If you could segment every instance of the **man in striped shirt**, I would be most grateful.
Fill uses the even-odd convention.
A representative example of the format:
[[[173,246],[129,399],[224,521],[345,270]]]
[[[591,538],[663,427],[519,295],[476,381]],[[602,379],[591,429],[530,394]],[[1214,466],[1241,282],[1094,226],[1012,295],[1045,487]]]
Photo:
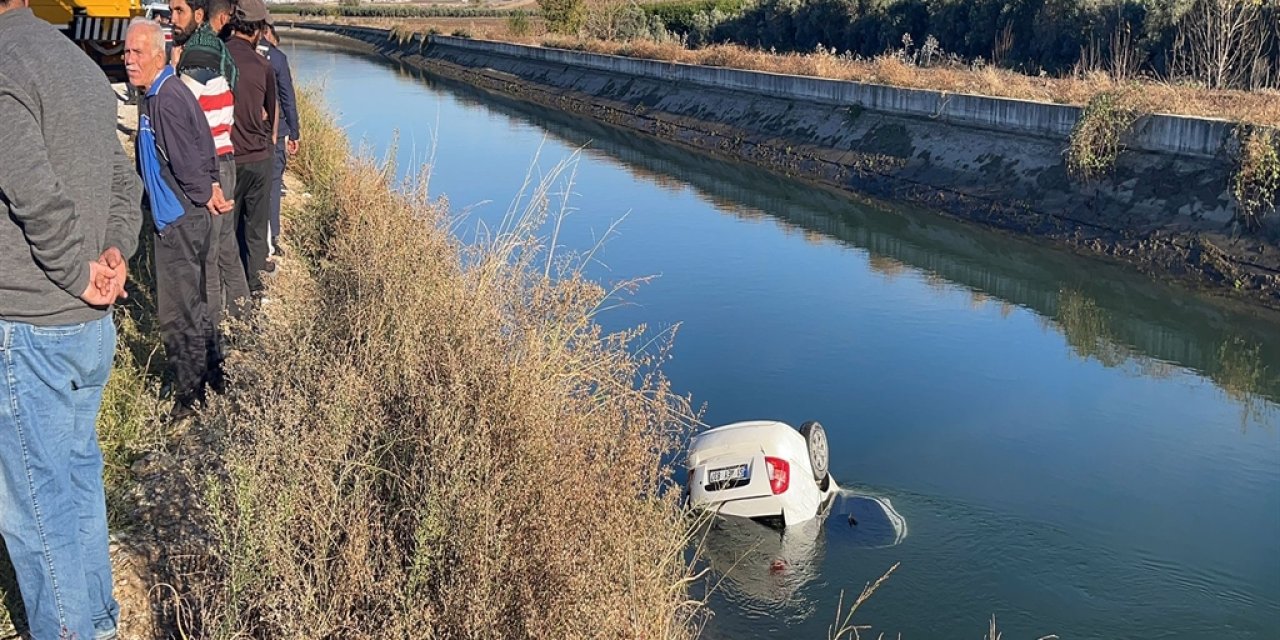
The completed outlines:
[[[231,88],[237,76],[236,68],[222,41],[213,32],[208,23],[208,0],[171,0],[175,40],[181,48],[177,69],[183,81],[195,95],[209,125],[217,155],[221,190],[227,200],[234,200],[236,171],[231,133],[234,122],[234,100]],[[212,216],[210,242],[205,264],[205,294],[211,320],[216,328],[226,316],[240,318],[250,294],[240,258],[236,232],[237,225],[233,213]],[[224,349],[220,331],[216,331],[217,336],[212,359],[210,386],[216,390],[222,389],[221,363]]]

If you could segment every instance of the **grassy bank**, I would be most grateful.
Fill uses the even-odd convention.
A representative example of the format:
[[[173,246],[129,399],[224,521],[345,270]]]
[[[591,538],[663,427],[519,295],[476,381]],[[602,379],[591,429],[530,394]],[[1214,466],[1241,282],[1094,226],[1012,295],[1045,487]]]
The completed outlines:
[[[235,392],[208,410],[204,420],[225,430],[219,445],[224,471],[203,483],[213,545],[189,589],[194,614],[184,621],[201,638],[409,637],[686,637],[692,633],[696,605],[687,604],[683,552],[687,528],[661,457],[672,449],[688,424],[688,404],[672,395],[652,355],[635,349],[641,331],[605,336],[592,318],[609,293],[581,277],[571,264],[552,260],[532,232],[546,215],[545,185],[533,187],[527,210],[514,212],[507,226],[481,246],[461,246],[449,233],[448,207],[418,191],[394,192],[393,169],[350,156],[347,140],[312,96],[302,101],[304,151],[294,168],[313,196],[290,214],[287,233],[299,259],[273,282],[261,321],[230,365]]]

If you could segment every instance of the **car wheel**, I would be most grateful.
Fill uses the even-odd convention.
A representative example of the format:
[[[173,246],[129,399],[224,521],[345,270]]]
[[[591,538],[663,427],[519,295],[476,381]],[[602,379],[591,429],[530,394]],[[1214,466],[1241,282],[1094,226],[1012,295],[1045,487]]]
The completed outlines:
[[[815,481],[821,482],[828,476],[829,460],[829,449],[827,437],[824,429],[818,421],[808,421],[801,426],[800,431],[806,442],[810,461]]]

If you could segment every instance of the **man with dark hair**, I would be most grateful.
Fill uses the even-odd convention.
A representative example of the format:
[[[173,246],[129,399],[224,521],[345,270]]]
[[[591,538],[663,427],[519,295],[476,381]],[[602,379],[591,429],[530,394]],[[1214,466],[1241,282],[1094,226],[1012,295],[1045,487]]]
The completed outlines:
[[[228,29],[228,25],[232,17],[235,8],[233,0],[208,0],[207,15],[208,23],[213,33],[224,39],[229,36]],[[233,78],[231,83],[234,87],[235,82]]]
[[[204,288],[204,265],[208,247],[210,214],[219,215],[231,209],[221,194],[214,144],[199,104],[165,60],[163,34],[156,23],[136,18],[127,31],[124,54],[129,83],[145,92],[139,119],[136,158],[149,200],[156,233],[154,248],[157,314],[167,359],[174,375],[175,401],[171,417],[177,421],[192,415],[203,398],[205,384],[209,378],[213,328],[209,320]]]
[[[234,124],[231,135],[237,168],[235,208],[239,229],[240,250],[250,292],[259,297],[264,290],[263,273],[268,269],[270,201],[274,144],[272,139],[277,113],[277,91],[275,74],[269,62],[255,50],[269,15],[263,0],[240,0],[228,25],[230,32],[226,45],[239,71],[239,78],[234,89]]]
[[[226,82],[233,87],[237,78],[237,70],[221,39],[217,35],[217,31],[229,19],[230,7],[226,0],[179,0],[170,2],[174,31],[174,42],[177,47],[181,47],[181,55],[188,58],[187,66],[197,66],[190,61],[193,56],[225,78]],[[215,24],[211,16],[211,7],[215,4],[222,5],[222,24]],[[182,66],[182,61],[178,60],[177,66]]]
[[[105,640],[115,638],[120,608],[113,597],[102,458],[95,427],[103,392],[111,370],[117,335],[109,306],[124,295],[128,259],[136,248],[141,219],[139,178],[115,135],[117,99],[99,67],[54,27],[28,10],[24,0],[0,0],[0,365],[5,373],[0,389],[0,533],[15,571],[32,640]]]
[[[225,200],[233,201],[235,196],[236,167],[231,132],[234,122],[234,101],[229,78],[236,76],[236,67],[224,44],[214,33],[205,20],[209,0],[170,0],[176,41],[180,48],[177,70],[181,79],[196,97],[206,118],[218,158],[219,182]],[[209,244],[205,265],[205,293],[209,317],[214,328],[215,342],[212,346],[211,385],[217,392],[223,388],[221,364],[225,358],[222,335],[219,328],[224,317],[241,318],[244,303],[250,296],[244,270],[241,263],[234,214],[212,215]]]
[[[279,40],[274,26],[268,23],[263,39],[267,47],[266,56],[276,74],[277,81],[279,110],[275,135],[275,161],[271,191],[271,210],[270,229],[271,251],[273,255],[284,256],[284,249],[279,245],[280,227],[280,210],[283,191],[283,177],[287,164],[287,159],[298,152],[300,134],[295,92],[291,72],[286,54],[278,48]]]

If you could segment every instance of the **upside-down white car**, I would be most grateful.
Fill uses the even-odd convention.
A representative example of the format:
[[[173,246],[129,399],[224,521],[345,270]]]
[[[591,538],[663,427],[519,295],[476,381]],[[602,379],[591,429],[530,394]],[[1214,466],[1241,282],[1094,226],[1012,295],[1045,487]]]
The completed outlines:
[[[829,451],[827,437],[821,425],[815,421],[805,422],[798,431],[785,423],[774,421],[751,421],[734,423],[709,430],[693,438],[687,458],[689,500],[693,507],[712,511],[718,514],[748,518],[791,526],[816,517],[828,507],[840,488],[828,473]]]

